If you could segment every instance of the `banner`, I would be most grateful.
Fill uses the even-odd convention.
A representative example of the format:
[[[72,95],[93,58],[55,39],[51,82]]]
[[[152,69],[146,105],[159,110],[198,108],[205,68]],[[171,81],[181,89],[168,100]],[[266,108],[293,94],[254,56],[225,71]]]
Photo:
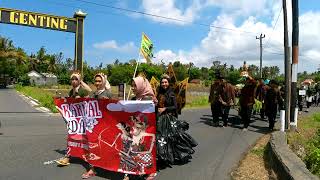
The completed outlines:
[[[147,62],[147,63],[151,63],[151,59],[153,56],[153,52],[152,54],[153,49],[153,45],[151,40],[143,33],[142,35],[141,46],[140,50]]]
[[[77,157],[82,159],[94,166],[103,168],[107,170],[132,174],[150,174],[156,172],[156,147],[155,140],[156,126],[155,107],[152,101],[121,101],[104,99],[102,100],[84,98],[76,99],[69,98],[65,99],[54,99],[56,106],[66,121],[68,134],[67,145],[67,154],[73,157]]]

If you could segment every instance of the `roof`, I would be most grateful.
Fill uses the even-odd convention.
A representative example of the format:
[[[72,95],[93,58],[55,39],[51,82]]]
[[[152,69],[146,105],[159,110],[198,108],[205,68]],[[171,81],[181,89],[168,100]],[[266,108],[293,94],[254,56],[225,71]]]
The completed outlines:
[[[54,78],[58,76],[53,75],[55,74],[49,73],[41,73],[43,76],[48,77],[54,77]]]
[[[43,75],[33,70],[29,72],[28,75],[30,77],[42,77]]]
[[[50,77],[54,78],[58,77],[51,73],[39,73],[33,70],[29,72],[28,75],[30,77],[44,77],[49,78]]]

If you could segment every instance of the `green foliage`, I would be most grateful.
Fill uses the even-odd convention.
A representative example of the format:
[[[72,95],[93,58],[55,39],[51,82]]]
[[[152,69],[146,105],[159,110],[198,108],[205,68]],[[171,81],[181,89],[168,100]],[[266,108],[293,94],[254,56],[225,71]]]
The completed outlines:
[[[22,86],[26,86],[30,85],[30,78],[26,75],[28,74],[24,74],[23,76],[22,74],[18,80],[19,84],[24,85]]]
[[[16,90],[39,101],[40,105],[49,109],[53,112],[58,112],[55,106],[53,99],[53,94],[44,90],[40,88],[36,87],[24,86],[18,85],[14,88],[16,88]]]
[[[200,69],[196,67],[197,68],[190,68],[189,73],[189,78],[192,79],[200,79],[201,75],[201,70]]]
[[[320,129],[318,129],[318,130],[315,137],[310,141],[309,150],[309,152],[305,158],[305,162],[307,167],[312,173],[318,175],[320,178]]]
[[[238,80],[240,76],[240,72],[236,70],[237,71],[230,71],[227,76],[226,78],[229,83],[234,84],[232,85],[238,84]]]
[[[118,85],[120,83],[130,83],[134,73],[134,66],[122,65],[114,65],[111,70],[111,75],[109,77],[109,81],[111,84],[112,85]]]
[[[204,83],[205,87],[209,87],[211,85],[212,81],[208,80],[205,80]]]
[[[265,153],[266,149],[266,147],[263,147],[259,148],[254,148],[251,150],[251,154],[252,153],[260,157],[263,157]]]
[[[260,112],[260,111],[262,108],[262,102],[256,99],[255,100],[255,104],[253,106],[253,110],[256,112]]]

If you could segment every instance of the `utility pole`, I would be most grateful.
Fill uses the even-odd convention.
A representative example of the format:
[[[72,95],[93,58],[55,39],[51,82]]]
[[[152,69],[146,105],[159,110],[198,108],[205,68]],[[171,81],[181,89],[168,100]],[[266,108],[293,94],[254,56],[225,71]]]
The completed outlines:
[[[285,71],[285,129],[289,130],[290,116],[290,98],[291,90],[290,85],[291,87],[290,79],[291,75],[290,60],[289,55],[290,57],[290,48],[288,45],[288,32],[287,13],[287,9],[286,0],[282,0],[283,8],[284,28],[284,51],[285,55],[284,59]]]
[[[255,36],[257,37],[255,38],[260,40],[260,78],[262,78],[262,39],[265,38],[265,34],[261,35],[263,34],[260,34],[260,37]]]
[[[298,113],[296,113],[297,103],[297,81],[298,65],[299,47],[298,49],[299,37],[299,13],[298,0],[292,0],[292,48],[292,74],[291,93],[291,97],[290,122],[295,122],[295,116],[298,116]]]

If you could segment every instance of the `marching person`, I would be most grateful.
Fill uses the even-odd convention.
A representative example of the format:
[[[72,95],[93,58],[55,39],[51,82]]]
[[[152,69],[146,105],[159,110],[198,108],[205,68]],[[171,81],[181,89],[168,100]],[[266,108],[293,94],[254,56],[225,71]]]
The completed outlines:
[[[152,88],[148,80],[145,78],[141,76],[139,76],[134,78],[133,78],[131,86],[132,86],[132,90],[135,96],[130,100],[139,100],[137,101],[146,100],[152,100],[156,105],[157,101]],[[127,180],[131,179],[142,178],[148,180],[152,180],[156,177],[157,173],[151,173],[153,174],[145,175],[141,175],[143,176],[137,175],[131,175],[125,174],[123,180]]]
[[[282,102],[282,100],[279,88],[278,87],[278,83],[274,80],[269,81],[270,89],[268,89],[265,98],[265,100],[266,114],[268,118],[269,122],[269,129],[272,130],[273,130],[277,113],[279,104],[283,103]]]
[[[252,77],[248,76],[247,75],[245,85],[241,90],[240,99],[239,97],[240,111],[240,115],[244,125],[243,127],[243,131],[247,131],[248,125],[249,127],[252,112],[253,106],[253,105],[255,102],[254,100],[256,88],[256,82]]]
[[[212,115],[212,120],[213,126],[218,126],[219,124],[219,117],[221,116],[222,112],[221,102],[219,100],[219,90],[221,87],[221,77],[222,76],[218,75],[216,80],[213,83],[210,88],[210,92],[208,100],[209,104],[210,103]]]
[[[184,122],[178,120],[177,109],[176,97],[173,90],[170,86],[170,77],[167,75],[163,75],[160,81],[160,85],[159,90],[157,95],[158,103],[157,110],[158,114],[157,127],[157,152],[158,160],[166,165],[170,165],[183,163],[187,162],[191,159],[194,152],[193,148],[197,146],[197,142],[188,134],[185,132],[188,128],[188,123]]]
[[[259,78],[259,84],[256,91],[256,99],[259,100],[262,104],[262,108],[260,110],[260,116],[262,120],[264,119],[265,111],[265,106],[264,101],[268,88],[267,84],[266,86],[262,77],[260,80]]]
[[[222,117],[223,123],[223,127],[227,127],[228,125],[228,119],[229,113],[231,106],[233,106],[235,102],[235,91],[234,87],[223,78],[223,76],[220,77],[221,81],[221,83],[219,92],[219,102],[221,103]]]
[[[112,95],[111,94],[111,87],[107,79],[107,76],[102,73],[99,73],[94,76],[95,83],[94,84],[96,88],[96,89],[91,96],[91,98],[100,99],[111,99]],[[90,163],[89,165],[89,170],[83,174],[82,175],[82,179],[87,179],[96,175],[96,173],[93,166]]]
[[[81,76],[79,72],[73,72],[70,78],[71,82],[72,88],[69,93],[69,97],[72,98],[84,98],[89,97],[89,92],[91,92],[92,91],[90,87],[85,83],[81,80]],[[68,166],[70,163],[70,158],[68,154],[67,153],[65,157],[61,159],[56,161],[59,167],[60,166]]]

